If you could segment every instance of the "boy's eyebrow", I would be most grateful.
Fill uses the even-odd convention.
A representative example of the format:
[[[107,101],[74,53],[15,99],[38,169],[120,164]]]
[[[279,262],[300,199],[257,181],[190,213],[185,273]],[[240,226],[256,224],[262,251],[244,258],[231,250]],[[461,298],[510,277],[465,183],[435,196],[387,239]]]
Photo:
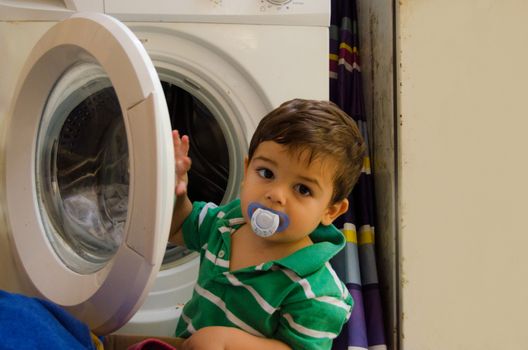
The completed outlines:
[[[277,162],[271,159],[264,156],[257,156],[252,159],[257,160],[261,160],[272,163],[273,165],[277,165]]]
[[[306,182],[308,182],[316,186],[320,189],[322,189],[322,188],[318,180],[317,179],[304,176],[299,176],[300,179]]]

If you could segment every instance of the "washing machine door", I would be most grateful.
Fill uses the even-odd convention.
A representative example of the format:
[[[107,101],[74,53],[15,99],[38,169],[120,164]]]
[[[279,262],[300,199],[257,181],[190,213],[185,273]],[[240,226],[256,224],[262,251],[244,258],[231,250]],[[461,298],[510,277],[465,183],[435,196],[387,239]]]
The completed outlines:
[[[17,253],[19,269],[29,283],[26,292],[38,295],[65,307],[99,334],[110,333],[125,323],[139,307],[157,273],[165,251],[174,199],[174,165],[170,122],[160,81],[146,52],[139,41],[126,26],[113,18],[100,14],[79,14],[57,24],[45,34],[32,51],[21,76],[7,129],[6,156],[6,196],[10,235]]]

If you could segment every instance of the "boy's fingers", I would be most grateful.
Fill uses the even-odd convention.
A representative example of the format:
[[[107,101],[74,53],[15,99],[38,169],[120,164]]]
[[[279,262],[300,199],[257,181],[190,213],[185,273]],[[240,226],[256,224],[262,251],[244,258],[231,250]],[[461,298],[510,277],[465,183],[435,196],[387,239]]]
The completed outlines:
[[[180,141],[179,133],[178,130],[173,130],[172,132],[172,136],[174,144],[178,144]]]
[[[176,172],[179,174],[184,174],[190,169],[191,165],[191,159],[188,157],[183,157],[185,158],[178,159],[176,162]]]
[[[187,135],[183,135],[181,139],[181,150],[183,154],[187,155],[189,150],[189,139]]]
[[[175,152],[180,152],[180,150],[182,143],[181,139],[177,130],[173,130],[172,134],[173,140],[173,144]]]
[[[187,191],[187,184],[184,182],[180,182],[176,187],[176,195],[180,196],[181,195],[185,194]]]
[[[187,135],[184,135],[180,138],[178,130],[173,130],[172,134],[175,154],[176,157],[183,156],[187,156],[189,149],[189,139]]]
[[[177,183],[175,188],[175,192],[177,196],[186,194],[187,190],[187,173],[191,166],[191,160],[188,156],[189,146],[189,139],[187,135],[183,135],[180,139],[180,136],[178,130],[173,130],[172,133],[176,165],[176,169]]]

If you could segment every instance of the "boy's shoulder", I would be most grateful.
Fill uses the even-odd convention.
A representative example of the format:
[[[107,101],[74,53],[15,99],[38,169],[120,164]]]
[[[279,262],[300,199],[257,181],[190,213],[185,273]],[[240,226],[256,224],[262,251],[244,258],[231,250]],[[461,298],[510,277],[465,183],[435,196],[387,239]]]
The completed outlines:
[[[199,228],[204,224],[208,227],[212,228],[218,225],[233,226],[241,224],[243,221],[239,198],[227,203],[219,206],[216,204],[211,202],[197,201],[193,202],[193,209],[187,220],[193,222],[197,222]]]
[[[240,199],[236,199],[224,204],[218,205],[212,202],[197,201],[193,202],[193,211],[210,215],[214,215],[220,219],[227,218],[242,217]]]
[[[344,236],[335,226],[331,225],[327,226],[321,225],[309,236],[313,240],[313,244],[295,252],[287,257],[281,259],[277,262],[283,267],[294,272],[298,279],[303,279],[309,282],[313,280],[313,283],[322,285],[326,284],[330,288],[334,286],[341,290],[341,283],[329,261],[342,250],[346,243]]]

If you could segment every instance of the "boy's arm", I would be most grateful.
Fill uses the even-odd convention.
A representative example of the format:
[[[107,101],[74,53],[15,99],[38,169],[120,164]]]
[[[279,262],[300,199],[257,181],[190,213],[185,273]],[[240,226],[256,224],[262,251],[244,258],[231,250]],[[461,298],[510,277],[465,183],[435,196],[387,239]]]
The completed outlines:
[[[176,180],[177,180],[175,188],[176,202],[174,206],[170,231],[169,238],[169,242],[182,246],[185,245],[183,240],[182,227],[183,223],[192,210],[192,204],[187,195],[188,171],[191,165],[191,160],[188,156],[189,146],[189,138],[185,135],[180,138],[178,131],[174,130],[172,133],[173,138],[174,152],[176,171]]]
[[[183,223],[192,211],[192,204],[187,195],[177,197],[173,212],[171,225],[169,237],[169,242],[181,246],[185,246],[185,243],[183,239],[183,233],[182,231]]]
[[[260,337],[252,335],[237,328],[218,326],[212,326],[200,329],[184,342],[182,350],[242,350],[252,349],[259,350],[292,350],[289,346],[279,340]]]

